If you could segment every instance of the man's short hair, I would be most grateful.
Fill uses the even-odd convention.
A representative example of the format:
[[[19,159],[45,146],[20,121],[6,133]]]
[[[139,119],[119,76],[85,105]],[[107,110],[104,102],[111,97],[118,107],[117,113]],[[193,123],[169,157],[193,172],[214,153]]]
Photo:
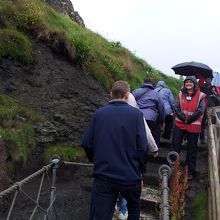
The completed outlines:
[[[149,83],[154,84],[153,80],[151,79],[153,78],[145,78],[144,81],[144,83]]]
[[[120,99],[124,98],[124,97],[128,91],[129,93],[130,91],[130,87],[128,83],[129,82],[123,81],[117,81],[113,84],[112,89],[112,98],[115,99]]]

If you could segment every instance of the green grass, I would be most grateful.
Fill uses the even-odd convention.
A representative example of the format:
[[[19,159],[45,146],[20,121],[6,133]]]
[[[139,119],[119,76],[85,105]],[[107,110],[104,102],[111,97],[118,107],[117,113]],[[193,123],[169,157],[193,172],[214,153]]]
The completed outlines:
[[[203,191],[198,194],[197,195],[193,201],[192,208],[192,219],[195,220],[208,220],[208,193],[207,191]]]
[[[42,121],[46,119],[42,116],[30,109],[26,107],[22,106],[17,103],[11,98],[5,95],[0,95],[0,135],[3,139],[6,145],[9,156],[11,159],[7,162],[11,164],[8,166],[13,168],[14,164],[19,163],[25,165],[26,162],[32,151],[36,147],[36,142],[34,130],[32,124],[36,121]]]
[[[39,0],[20,0],[13,1],[13,4],[6,0],[0,0],[0,26],[2,26],[0,45],[0,57],[6,57],[18,60],[28,64],[34,60],[31,55],[32,49],[30,38],[34,32],[36,37],[38,37],[55,46],[60,46],[60,44],[64,47],[63,50],[67,56],[71,56],[71,60],[80,63],[84,69],[91,73],[101,84],[106,90],[110,89],[113,82],[117,80],[125,80],[129,82],[132,90],[140,86],[143,82],[144,78],[149,77],[153,78],[155,82],[159,80],[164,80],[168,86],[173,92],[176,97],[182,83],[178,80],[172,77],[169,77],[153,68],[145,61],[137,57],[127,49],[122,46],[120,42],[110,42],[100,35],[88,29],[82,27],[67,17],[56,12],[50,7],[41,1]]]
[[[0,29],[0,58],[3,57],[11,58],[15,60],[22,61],[22,62],[27,64],[32,63],[33,59],[32,54],[32,44],[30,40],[27,35],[15,29],[4,28],[6,29]]]
[[[67,161],[71,162],[76,161],[81,161],[85,159],[85,154],[83,148],[79,147],[73,147],[61,145],[54,145],[56,146],[51,146],[47,148],[44,152],[42,156],[42,161],[46,164],[48,163],[53,155],[59,155],[63,161]]]

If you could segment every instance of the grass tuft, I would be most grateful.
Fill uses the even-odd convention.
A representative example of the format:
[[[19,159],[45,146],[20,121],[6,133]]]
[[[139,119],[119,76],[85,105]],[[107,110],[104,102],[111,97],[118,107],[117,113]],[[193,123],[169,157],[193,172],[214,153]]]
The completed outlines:
[[[30,40],[26,35],[19,31],[15,29],[9,29],[5,28],[7,29],[1,29],[0,32],[0,57],[6,57],[10,59],[11,58],[20,61],[27,64],[32,63],[33,59],[32,56],[32,44]]]
[[[46,149],[42,156],[42,161],[46,164],[48,163],[53,155],[59,155],[63,161],[67,161],[71,162],[76,161],[81,161],[85,159],[85,154],[83,148],[79,147],[73,147],[61,145],[54,145],[56,146],[51,146]]]

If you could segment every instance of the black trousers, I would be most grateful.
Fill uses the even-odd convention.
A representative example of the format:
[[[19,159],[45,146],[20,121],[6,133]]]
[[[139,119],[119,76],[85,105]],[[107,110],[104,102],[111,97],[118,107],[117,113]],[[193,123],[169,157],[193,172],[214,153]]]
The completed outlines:
[[[188,173],[194,175],[196,170],[196,158],[197,154],[198,142],[199,133],[193,133],[182,130],[175,126],[173,134],[172,145],[172,150],[173,150],[180,154],[181,152],[181,146],[183,138],[186,134],[187,144],[187,152],[186,156],[185,163],[188,167]]]
[[[139,220],[140,216],[140,206],[141,186],[141,182],[135,184],[129,185],[125,185],[117,183],[113,183],[108,180],[106,180],[95,178],[94,185],[95,189],[95,193],[93,194],[95,203],[96,204],[95,211],[95,220],[112,220],[113,215],[116,202],[120,192],[121,196],[126,199],[127,203],[128,213],[128,220]]]
[[[165,125],[164,132],[162,136],[164,138],[169,140],[171,136],[171,131],[173,127],[173,115],[166,115],[165,118]]]
[[[146,121],[148,125],[150,130],[151,130],[152,136],[153,136],[156,143],[159,149],[160,141],[160,124],[156,121],[146,120]]]

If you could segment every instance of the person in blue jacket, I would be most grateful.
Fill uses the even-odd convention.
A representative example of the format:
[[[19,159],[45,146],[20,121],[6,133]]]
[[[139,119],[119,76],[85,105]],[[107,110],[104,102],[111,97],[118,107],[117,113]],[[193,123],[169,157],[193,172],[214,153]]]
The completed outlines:
[[[142,178],[141,173],[143,169],[143,158],[148,147],[147,138],[143,118],[143,114],[137,109],[127,104],[127,101],[130,90],[128,83],[124,81],[118,81],[113,84],[111,93],[112,99],[109,104],[97,110],[94,114],[87,128],[84,133],[82,140],[82,145],[86,152],[88,159],[94,163],[94,168],[93,173],[94,179],[95,201],[95,220],[111,220],[113,216],[115,205],[120,191],[121,196],[126,199],[128,210],[128,220],[139,220],[140,214],[140,199],[142,183]]]
[[[172,91],[168,88],[167,89],[166,85],[164,81],[158,81],[157,85],[156,86],[155,91],[157,91],[158,92],[161,99],[164,105],[165,113],[165,126],[164,131],[162,137],[166,139],[170,139],[171,135],[171,131],[173,127],[173,119],[174,103],[174,99]]]
[[[144,84],[139,88],[133,91],[132,93],[134,96],[137,102],[139,109],[143,114],[146,121],[150,129],[158,147],[159,147],[160,137],[160,128],[162,127],[165,120],[165,112],[163,103],[159,96],[158,92],[155,91],[154,88],[152,80],[148,78],[144,80]]]

